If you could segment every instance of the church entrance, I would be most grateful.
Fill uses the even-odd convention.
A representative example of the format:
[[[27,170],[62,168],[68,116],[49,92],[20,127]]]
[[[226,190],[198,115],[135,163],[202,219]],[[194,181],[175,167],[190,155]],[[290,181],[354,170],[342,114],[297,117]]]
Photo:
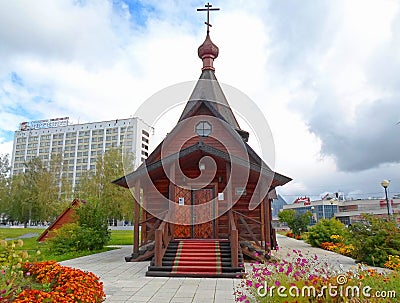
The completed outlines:
[[[193,207],[192,216],[193,214],[192,220],[193,224],[191,234],[192,232],[192,238],[204,239],[215,238],[215,222],[214,218],[215,208],[215,199],[214,188],[202,188],[204,189],[192,190],[192,203]],[[197,222],[206,222],[199,224],[194,224]]]
[[[180,208],[178,207],[175,211],[174,216],[176,220],[175,222],[181,222],[185,224],[181,224],[177,223],[174,228],[174,237],[177,239],[189,238],[198,239],[211,239],[216,237],[216,230],[214,217],[215,215],[215,191],[214,187],[198,189],[194,189],[190,190],[177,187],[175,193],[175,202],[181,201],[185,205],[189,205],[192,207]],[[202,222],[198,224],[197,222]]]

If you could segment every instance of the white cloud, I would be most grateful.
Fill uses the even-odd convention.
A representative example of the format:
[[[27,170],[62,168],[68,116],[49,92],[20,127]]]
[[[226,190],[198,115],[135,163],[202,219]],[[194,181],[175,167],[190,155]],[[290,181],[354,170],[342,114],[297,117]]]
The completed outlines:
[[[316,196],[325,191],[380,192],[379,179],[392,178],[391,190],[400,192],[399,158],[396,153],[399,146],[400,127],[390,129],[389,124],[400,121],[400,116],[395,110],[399,94],[399,82],[400,16],[398,2],[389,0],[381,1],[337,1],[243,1],[222,1],[217,4],[222,10],[211,15],[212,39],[220,48],[220,55],[215,64],[218,79],[248,94],[263,111],[273,132],[277,157],[276,169],[295,180],[280,190],[289,197],[308,194]],[[205,13],[196,13],[195,8],[201,6],[197,1],[140,1],[136,9],[121,1],[44,1],[39,5],[30,1],[17,0],[0,3],[0,54],[2,61],[0,68],[0,137],[0,153],[11,152],[11,142],[2,134],[15,130],[21,121],[64,116],[83,122],[127,117],[132,114],[143,101],[162,88],[179,82],[197,79],[200,73],[201,62],[197,55],[197,47],[203,42],[205,31]],[[15,83],[11,80],[13,72],[20,77],[22,84]],[[379,102],[386,104],[379,115]],[[341,140],[348,140],[351,144],[343,146]],[[389,145],[391,153],[384,150]]]

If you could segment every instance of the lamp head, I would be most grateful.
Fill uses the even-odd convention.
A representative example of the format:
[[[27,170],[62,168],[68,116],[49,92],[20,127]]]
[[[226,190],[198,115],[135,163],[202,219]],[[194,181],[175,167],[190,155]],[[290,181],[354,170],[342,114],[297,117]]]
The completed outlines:
[[[389,186],[390,182],[391,181],[384,179],[386,180],[381,181],[381,186],[385,188],[387,188]]]

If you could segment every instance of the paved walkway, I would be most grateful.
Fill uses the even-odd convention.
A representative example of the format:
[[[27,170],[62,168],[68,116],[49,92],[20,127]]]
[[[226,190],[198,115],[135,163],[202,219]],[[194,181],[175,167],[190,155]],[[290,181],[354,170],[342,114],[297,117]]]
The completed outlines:
[[[303,241],[296,240],[279,234],[277,234],[277,239],[279,247],[278,251],[274,251],[273,255],[280,259],[288,259],[288,252],[292,256],[296,255],[292,253],[293,249],[300,250],[302,253],[307,254],[312,256],[317,255],[320,262],[329,264],[330,268],[335,269],[339,271],[348,271],[353,267],[357,266],[356,262],[352,258],[341,255],[331,251],[324,250],[320,248],[313,247]]]
[[[62,265],[69,266],[92,272],[101,278],[104,284],[105,291],[107,296],[106,303],[113,303],[131,302],[136,303],[146,302],[163,303],[234,303],[233,289],[235,284],[239,282],[239,279],[207,278],[170,278],[148,277],[144,276],[150,262],[125,262],[124,257],[130,255],[133,246],[129,246],[118,249],[98,254],[61,262]],[[327,261],[331,267],[337,267],[338,270],[347,270],[356,265],[353,259],[327,251],[318,248],[314,248],[302,241],[298,241],[281,235],[277,235],[278,243],[280,247],[279,251],[272,254],[279,258],[288,258],[286,253],[290,253],[293,249],[300,250],[304,253],[316,254],[322,262]]]
[[[106,303],[120,303],[124,302],[135,303],[143,302],[166,303],[234,303],[233,288],[238,279],[186,278],[172,278],[146,277],[145,273],[150,262],[125,262],[124,257],[130,255],[132,251],[132,245],[115,250],[61,262],[62,265],[73,267],[92,272],[101,278],[107,296]]]

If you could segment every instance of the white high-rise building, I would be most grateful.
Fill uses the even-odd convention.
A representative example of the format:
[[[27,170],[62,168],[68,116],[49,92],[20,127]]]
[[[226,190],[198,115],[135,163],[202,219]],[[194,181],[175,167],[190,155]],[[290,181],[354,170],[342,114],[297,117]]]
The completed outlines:
[[[64,170],[67,174],[67,179],[71,182],[73,187],[79,182],[79,179],[83,172],[94,169],[98,156],[110,149],[123,145],[125,151],[132,152],[135,160],[134,167],[135,169],[148,157],[149,140],[153,131],[152,127],[147,124],[139,118],[118,119],[114,120],[79,124],[69,124],[69,117],[64,118],[60,118],[20,123],[20,130],[15,131],[12,157],[11,162],[11,174],[16,175],[25,171],[25,167],[24,163],[35,157],[39,157],[46,166],[49,162],[53,154],[61,154],[63,158],[63,162]]]

